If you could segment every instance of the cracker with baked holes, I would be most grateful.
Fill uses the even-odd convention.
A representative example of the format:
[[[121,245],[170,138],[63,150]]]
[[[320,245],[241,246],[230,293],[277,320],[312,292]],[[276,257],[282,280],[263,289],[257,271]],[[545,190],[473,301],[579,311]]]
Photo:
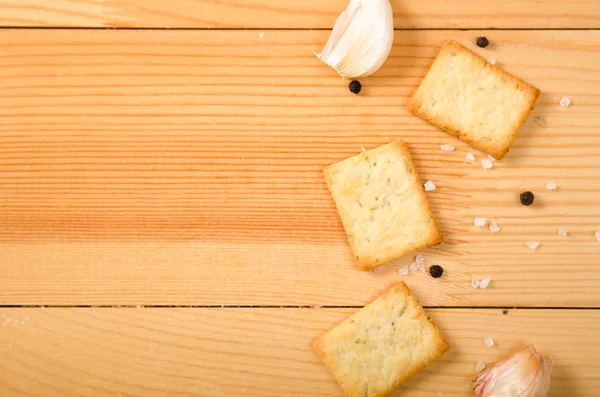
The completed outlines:
[[[416,171],[406,144],[401,141],[396,141],[347,159],[325,168],[324,175],[334,200],[357,262],[362,270],[369,270],[405,255],[442,242],[442,236],[433,215],[425,193]]]
[[[401,282],[396,284],[381,296],[314,341],[313,345],[315,350],[343,388],[349,397],[385,397],[432,361],[440,357],[450,348],[435,324],[431,321],[405,284]]]
[[[529,115],[540,93],[539,89],[508,73],[456,42],[451,40],[446,42],[415,94],[408,102],[407,106],[414,114],[444,131],[499,159],[505,156],[512,144],[518,131]]]

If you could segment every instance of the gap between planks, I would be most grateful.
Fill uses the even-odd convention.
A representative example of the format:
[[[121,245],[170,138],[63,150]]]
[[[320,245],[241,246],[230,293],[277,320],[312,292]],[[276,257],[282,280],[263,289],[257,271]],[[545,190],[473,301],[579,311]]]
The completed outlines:
[[[161,309],[170,308],[193,309],[203,309],[207,308],[214,309],[315,309],[360,309],[364,307],[360,305],[279,305],[0,305],[0,309],[6,308],[10,309],[15,308],[35,309],[39,308],[46,309],[66,309],[70,308],[77,309],[83,308],[104,309]],[[600,307],[555,306],[540,307],[530,306],[430,306],[424,305],[423,309],[443,309],[447,310],[454,309],[460,309],[471,310],[475,309],[496,310],[584,310],[591,311],[600,310]]]
[[[0,26],[0,29],[7,30],[80,30],[139,31],[151,30],[160,31],[254,31],[258,32],[297,31],[331,31],[332,28],[321,27],[291,28],[271,28],[267,27],[261,28],[223,28],[181,27],[154,27],[150,26],[144,27],[77,27],[59,26],[55,27],[51,26]],[[485,28],[470,27],[466,28],[394,28],[394,31],[595,31],[600,30],[600,28],[509,28],[493,28],[495,27]]]

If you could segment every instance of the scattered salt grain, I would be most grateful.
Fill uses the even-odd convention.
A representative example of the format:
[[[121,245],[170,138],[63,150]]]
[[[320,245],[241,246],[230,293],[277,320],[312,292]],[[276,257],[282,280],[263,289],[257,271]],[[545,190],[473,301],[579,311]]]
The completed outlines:
[[[417,271],[418,270],[422,272],[425,272],[425,268],[424,264],[419,264],[418,267]]]
[[[486,218],[482,218],[476,217],[474,221],[474,225],[478,227],[483,227],[485,226],[487,221]]]
[[[487,288],[489,285],[491,280],[490,277],[486,277],[481,280],[479,286],[483,289]]]
[[[418,264],[423,264],[425,261],[425,259],[423,255],[416,255],[415,258],[415,262]]]
[[[536,249],[537,249],[540,243],[538,242],[526,242],[525,245],[531,249],[535,250]]]
[[[595,234],[595,236],[598,242],[599,241],[600,243],[600,231],[597,231]]]
[[[557,187],[556,183],[552,182],[553,181],[548,181],[546,185],[546,188],[549,190],[555,190]]]
[[[443,393],[438,393],[437,392],[436,397],[445,397]]]
[[[485,169],[492,169],[493,167],[493,163],[488,159],[483,159],[485,160],[481,160],[481,166]]]
[[[372,269],[372,272],[374,272],[378,273],[382,271],[383,269],[380,267],[376,267]]]
[[[419,264],[415,262],[412,262],[409,266],[409,270],[413,272],[417,270],[419,266]]]
[[[474,161],[475,160],[475,156],[471,153],[470,152],[466,154],[465,159],[470,161]]]
[[[560,102],[560,106],[564,107],[568,107],[571,103],[571,101],[569,97],[565,96],[561,98]]]
[[[408,269],[405,265],[405,267],[401,268],[398,273],[399,273],[400,276],[403,276],[408,275]]]
[[[486,366],[483,362],[479,361],[478,361],[475,368],[477,372],[479,372],[483,370]]]
[[[364,154],[365,153],[367,152],[365,148],[362,146],[361,145],[361,150]]]
[[[451,145],[442,145],[441,148],[441,150],[445,151],[450,152],[454,151],[455,148]]]
[[[489,155],[488,154],[488,158],[491,162],[495,162],[496,160],[493,156]]]
[[[436,186],[435,185],[432,181],[428,180],[424,185],[425,191],[431,191],[435,190]]]
[[[474,278],[471,280],[471,284],[474,289],[478,288],[480,284],[480,281]]]
[[[490,231],[493,232],[499,232],[500,230],[500,229],[499,225],[495,222],[491,222],[489,226]]]
[[[495,65],[496,63],[496,59],[492,57],[487,59],[488,63],[492,64],[490,65]]]
[[[493,346],[494,346],[494,342],[490,337],[486,337],[484,341],[485,344],[490,347]]]
[[[567,230],[563,229],[559,229],[558,231],[558,235],[562,237],[566,237],[567,235]]]
[[[264,33],[259,33],[259,36],[261,39],[264,38]]]

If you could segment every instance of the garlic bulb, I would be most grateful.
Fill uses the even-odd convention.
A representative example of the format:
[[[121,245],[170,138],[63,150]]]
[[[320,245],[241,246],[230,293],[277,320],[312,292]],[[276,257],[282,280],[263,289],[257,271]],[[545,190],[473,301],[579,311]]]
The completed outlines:
[[[478,397],[545,397],[549,389],[552,366],[542,355],[537,352],[532,344],[529,344],[506,359],[489,367],[480,375],[474,381],[474,390]]]
[[[394,33],[392,9],[389,0],[350,0],[347,9],[338,17],[328,41],[320,54],[316,54],[320,60],[333,68],[344,78],[348,79],[369,76],[378,70],[383,64],[391,51]]]

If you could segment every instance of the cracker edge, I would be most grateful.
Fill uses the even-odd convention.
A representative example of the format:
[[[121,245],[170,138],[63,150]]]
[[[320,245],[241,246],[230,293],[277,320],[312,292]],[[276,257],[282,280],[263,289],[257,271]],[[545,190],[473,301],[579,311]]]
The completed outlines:
[[[407,108],[417,116],[435,126],[441,130],[466,142],[475,148],[483,151],[491,155],[498,160],[501,160],[507,153],[512,145],[517,134],[520,129],[526,121],[534,107],[536,101],[540,94],[540,90],[534,86],[511,74],[498,66],[489,64],[484,58],[454,40],[448,40],[440,50],[434,62],[440,57],[444,51],[450,49],[472,55],[484,61],[491,69],[493,73],[501,75],[505,77],[521,87],[528,95],[528,109],[524,111],[521,118],[518,122],[516,127],[512,132],[505,145],[499,148],[495,145],[487,145],[481,142],[477,142],[463,135],[461,131],[453,129],[438,122],[434,117],[430,117],[426,114],[418,111],[422,104],[419,100],[415,98],[421,83],[407,103]],[[425,79],[431,70],[431,66],[429,71],[422,81]]]
[[[379,263],[374,261],[375,257],[373,256],[357,259],[357,255],[354,249],[354,240],[347,229],[342,218],[342,224],[351,248],[354,258],[361,270],[369,271],[375,268],[386,264],[405,255],[439,244],[443,242],[443,237],[436,219],[416,169],[410,152],[405,142],[401,140],[397,140],[360,154],[356,156],[367,156],[372,150],[376,150],[385,146],[389,146],[398,151],[407,161],[415,178],[415,182],[419,188],[420,199],[425,205],[432,220],[432,225],[429,236],[426,238],[424,243],[419,245],[414,248],[409,247],[384,262]],[[332,182],[331,175],[337,171],[338,164],[343,163],[346,159],[326,167],[323,171],[328,188],[336,206],[338,213],[338,217],[341,218],[339,209],[331,188]]]
[[[335,362],[325,353],[324,342],[325,337],[334,329],[343,324],[357,313],[366,308],[379,299],[385,299],[397,292],[401,292],[408,305],[415,307],[425,319],[425,320],[431,324],[436,335],[437,343],[433,348],[432,356],[421,365],[421,366],[407,374],[396,382],[387,390],[380,394],[371,397],[384,397],[390,394],[432,362],[439,358],[450,349],[450,346],[440,331],[436,324],[432,321],[404,282],[401,281],[394,284],[364,307],[343,320],[313,341],[313,348],[330,372],[336,379],[344,391],[351,397],[362,397],[362,390],[352,390],[339,379],[337,377],[332,369],[335,368]]]

